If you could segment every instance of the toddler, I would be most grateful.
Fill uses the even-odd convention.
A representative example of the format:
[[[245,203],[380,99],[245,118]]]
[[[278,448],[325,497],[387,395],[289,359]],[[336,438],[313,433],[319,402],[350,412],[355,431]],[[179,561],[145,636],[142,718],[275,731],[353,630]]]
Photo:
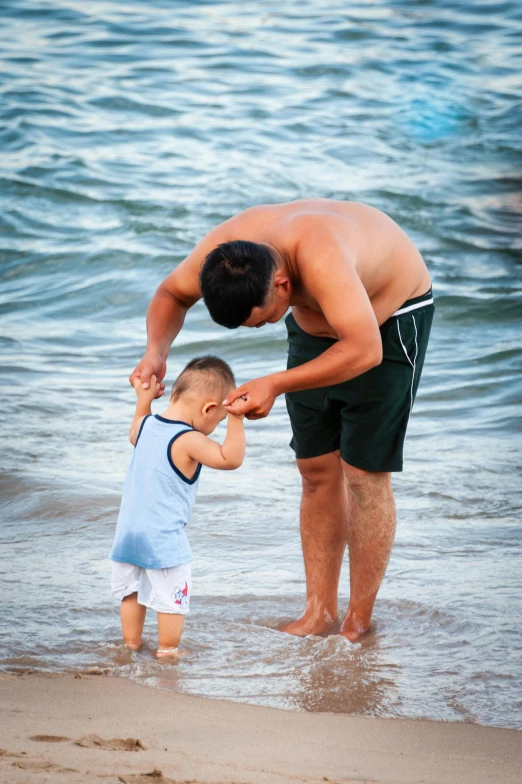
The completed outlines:
[[[135,447],[125,481],[112,552],[112,596],[119,601],[122,631],[125,645],[134,650],[139,649],[147,606],[157,611],[158,635],[157,657],[176,654],[190,602],[192,553],[185,531],[194,504],[202,465],[223,470],[237,469],[244,461],[245,439],[242,417],[228,414],[227,434],[222,446],[207,437],[227,415],[222,403],[235,387],[235,380],[229,365],[217,357],[206,356],[194,359],[185,367],[173,386],[168,407],[161,416],[151,414],[151,403],[160,387],[156,377],[152,376],[149,389],[144,389],[138,380],[135,387],[137,395],[136,411],[130,429],[130,441]]]

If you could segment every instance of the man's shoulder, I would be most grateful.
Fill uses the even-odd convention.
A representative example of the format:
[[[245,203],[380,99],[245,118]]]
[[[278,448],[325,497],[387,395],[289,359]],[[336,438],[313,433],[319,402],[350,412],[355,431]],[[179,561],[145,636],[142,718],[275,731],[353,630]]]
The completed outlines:
[[[280,229],[290,231],[298,231],[300,226],[306,226],[307,221],[310,224],[315,222],[326,221],[330,218],[340,218],[340,214],[335,212],[334,205],[348,205],[348,202],[344,203],[326,199],[301,199],[296,201],[268,204],[260,204],[251,206],[233,216],[225,223],[231,226],[261,225],[276,222]],[[332,212],[328,211],[328,205],[332,205]]]
[[[265,239],[278,247],[282,252],[294,257],[298,255],[299,249],[335,237],[346,239],[353,218],[351,208],[356,203],[335,201],[326,199],[303,199],[295,201],[277,204],[263,204],[250,207],[233,217],[223,225],[229,233],[228,239],[255,238],[257,242]]]

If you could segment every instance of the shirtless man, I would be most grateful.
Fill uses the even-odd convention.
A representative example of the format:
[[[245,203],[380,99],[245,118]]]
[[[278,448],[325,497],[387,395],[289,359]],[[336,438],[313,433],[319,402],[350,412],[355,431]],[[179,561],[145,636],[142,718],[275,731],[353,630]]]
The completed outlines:
[[[182,327],[187,310],[202,296],[213,320],[227,327],[260,327],[280,320],[291,307],[287,320],[289,346],[288,369],[252,380],[236,389],[225,402],[232,411],[254,420],[268,415],[277,396],[285,393],[293,434],[292,443],[302,480],[301,535],[306,577],[306,606],[303,616],[282,628],[294,635],[324,634],[337,620],[338,584],[344,551],[348,543],[350,566],[350,603],[339,632],[353,642],[369,629],[374,603],[390,557],[395,531],[395,508],[390,472],[402,470],[403,443],[422,368],[434,311],[430,276],[422,257],[405,233],[386,214],[360,203],[310,199],[283,204],[252,207],[211,230],[157,289],[147,313],[148,342],[145,356],[132,373],[146,386],[152,373],[163,380],[170,345]]]

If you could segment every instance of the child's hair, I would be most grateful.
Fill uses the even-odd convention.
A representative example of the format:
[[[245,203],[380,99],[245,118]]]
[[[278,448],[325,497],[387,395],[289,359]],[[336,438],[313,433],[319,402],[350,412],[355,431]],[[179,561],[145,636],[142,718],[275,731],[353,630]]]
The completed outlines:
[[[173,402],[189,390],[201,394],[208,393],[216,396],[217,401],[221,402],[236,384],[232,370],[226,362],[215,356],[209,355],[192,359],[183,370],[174,383],[170,397]]]

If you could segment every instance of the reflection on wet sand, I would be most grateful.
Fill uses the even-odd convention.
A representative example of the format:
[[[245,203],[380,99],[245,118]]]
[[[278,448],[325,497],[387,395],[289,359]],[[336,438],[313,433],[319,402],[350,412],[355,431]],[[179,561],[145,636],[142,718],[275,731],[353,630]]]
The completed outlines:
[[[400,700],[396,684],[389,674],[391,668],[381,660],[378,642],[375,638],[366,640],[363,644],[354,645],[333,634],[325,640],[310,642],[309,661],[305,664],[306,653],[304,651],[301,665],[296,673],[296,688],[292,695],[296,706],[303,710],[361,715],[389,715],[392,708],[396,708]]]

